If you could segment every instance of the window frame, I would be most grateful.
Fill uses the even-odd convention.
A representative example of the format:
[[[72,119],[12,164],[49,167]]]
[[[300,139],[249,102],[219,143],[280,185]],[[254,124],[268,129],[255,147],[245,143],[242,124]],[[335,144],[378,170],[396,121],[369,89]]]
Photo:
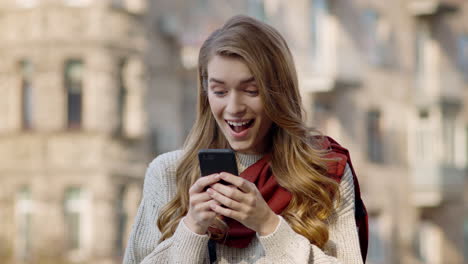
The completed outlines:
[[[21,117],[21,128],[24,130],[31,130],[33,127],[33,83],[34,67],[31,61],[27,59],[23,59],[19,61],[20,81],[20,98],[21,104],[20,102],[21,111],[20,109]]]
[[[309,10],[310,16],[309,20],[310,30],[310,40],[311,46],[310,51],[310,55],[313,62],[317,62],[323,54],[324,46],[324,31],[326,27],[327,18],[330,14],[330,4],[328,0],[309,0]]]
[[[367,140],[367,156],[370,161],[376,163],[384,163],[384,140],[382,128],[382,112],[377,109],[372,109],[366,112],[366,118]]]
[[[465,81],[468,81],[468,33],[461,35],[458,40],[458,53],[459,63],[461,70],[461,71],[465,77]]]
[[[15,3],[17,7],[25,9],[35,8],[36,7],[40,4],[40,0],[15,0]]]
[[[17,190],[16,195],[16,215],[18,227],[17,232],[17,238],[15,248],[15,252],[16,258],[22,261],[27,261],[31,257],[32,249],[32,230],[33,212],[34,206],[32,196],[31,188],[28,186],[22,186]],[[24,196],[26,191],[26,197]]]
[[[267,17],[266,12],[264,0],[248,0],[247,2],[247,6],[248,14],[262,21],[266,21]]]
[[[125,81],[126,69],[129,61],[125,58],[121,58],[118,60],[117,73],[117,86],[118,92],[116,100],[117,100],[117,108],[118,106],[117,113],[118,117],[117,118],[118,122],[116,130],[116,134],[120,135],[124,135],[125,125],[126,105],[129,91],[128,90],[127,84]]]
[[[66,95],[66,102],[67,124],[67,128],[70,130],[77,130],[82,128],[83,118],[83,105],[84,76],[85,66],[83,59],[77,59],[73,58],[65,61],[63,73],[63,77],[64,87]],[[72,70],[68,68],[73,66],[73,64],[80,65],[81,69],[81,75],[77,83],[72,83],[76,80],[72,80],[72,73],[68,73],[72,71]],[[79,91],[74,92],[73,89],[79,89]],[[75,87],[79,85],[79,88]]]
[[[416,20],[416,29],[414,43],[415,48],[414,53],[415,67],[414,65],[415,77],[416,92],[423,95],[427,95],[429,87],[428,83],[428,79],[431,73],[431,66],[430,51],[432,39],[432,34],[430,26],[428,21],[422,19]]]
[[[66,245],[66,249],[71,252],[79,251],[83,249],[84,239],[83,235],[84,209],[84,200],[82,188],[73,186],[66,189],[64,193],[64,219],[66,234],[65,232],[66,237],[65,241]],[[77,230],[69,230],[77,226]],[[69,220],[74,217],[76,217],[76,219]]]

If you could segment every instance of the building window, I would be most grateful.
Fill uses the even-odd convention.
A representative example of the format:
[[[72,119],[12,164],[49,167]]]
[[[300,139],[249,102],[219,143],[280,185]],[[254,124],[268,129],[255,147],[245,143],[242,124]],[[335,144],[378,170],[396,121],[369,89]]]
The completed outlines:
[[[419,109],[418,115],[416,119],[415,130],[415,157],[419,161],[428,161],[432,160],[433,140],[436,137],[433,137],[433,130],[431,125],[430,114],[428,109]]]
[[[420,20],[417,26],[416,36],[415,43],[415,56],[416,56],[415,60],[416,82],[416,88],[418,92],[423,92],[427,87],[428,82],[428,78],[430,74],[429,63],[429,53],[431,36],[430,35],[429,27],[426,22]]]
[[[22,128],[27,130],[32,128],[32,115],[33,111],[32,100],[32,88],[33,72],[34,70],[31,61],[27,60],[23,60],[20,62],[21,82],[21,112]]]
[[[364,10],[362,17],[363,17],[363,25],[365,30],[364,39],[364,43],[369,61],[373,64],[383,66],[391,64],[391,57],[392,53],[391,46],[393,42],[393,38],[390,25],[376,10],[369,8]]]
[[[21,8],[31,8],[36,7],[39,3],[40,0],[16,0],[16,5]]]
[[[380,111],[376,110],[372,110],[367,113],[367,133],[368,139],[367,150],[369,160],[373,162],[381,163],[383,160],[383,138],[381,128],[381,116]]]
[[[265,11],[264,0],[248,0],[248,13],[252,16],[260,20],[265,21],[266,19],[266,15]]]
[[[68,60],[65,65],[65,73],[64,71],[65,79],[65,86],[67,93],[67,102],[68,124],[68,128],[75,129],[81,127],[82,117],[82,99],[83,77],[83,64],[81,60]]]
[[[461,163],[464,164],[465,167],[468,167],[468,133],[468,126],[467,126],[463,129],[465,130],[462,135],[464,135],[465,139],[463,140],[465,141],[464,144],[466,146],[460,146],[461,152],[464,153],[464,156],[461,157],[463,157]]]
[[[16,253],[17,259],[24,261],[27,261],[30,257],[31,252],[32,224],[32,218],[33,206],[31,196],[31,192],[29,187],[23,187],[17,192],[16,203],[16,215],[18,228],[17,232]]]
[[[312,59],[316,60],[323,48],[323,37],[325,27],[326,19],[329,13],[328,4],[327,0],[310,0],[310,13],[311,47],[311,51]]]
[[[82,247],[83,219],[83,213],[84,205],[81,188],[76,187],[72,187],[65,190],[64,209],[65,213],[66,239],[66,245],[68,250],[78,250]]]
[[[77,6],[75,7],[85,6],[89,4],[90,4],[90,0],[64,0],[65,4],[71,6]]]
[[[444,151],[444,156],[443,158],[446,165],[455,165],[456,146],[455,145],[456,121],[454,116],[445,116],[442,121],[443,123],[443,139],[444,145],[443,143]]]
[[[385,248],[386,248],[385,243],[386,240],[383,234],[383,228],[382,217],[378,215],[374,216],[371,215],[369,219],[369,247],[368,252],[367,263],[372,264],[381,264],[386,263],[387,257],[386,259],[386,255]]]
[[[460,37],[458,43],[459,41],[458,47],[459,45],[459,52],[460,66],[463,73],[465,77],[468,81],[468,35],[464,35]]]
[[[468,218],[466,218],[464,222],[464,250],[465,260],[468,260]]]
[[[378,64],[380,57],[379,58],[380,53],[379,46],[378,31],[379,21],[380,17],[376,10],[370,9],[365,9],[363,13],[363,20],[365,31],[364,39],[365,41],[366,50],[368,54],[369,60],[374,64]]]
[[[318,129],[325,132],[325,133],[329,133],[329,131],[326,131],[328,124],[329,118],[330,120],[331,107],[330,105],[319,100],[315,100],[313,107],[314,116],[313,121],[314,126]]]
[[[125,78],[126,60],[122,58],[119,62],[118,67],[118,75],[117,79],[118,91],[118,106],[117,104],[118,110],[118,120],[117,133],[119,134],[123,134],[125,118],[126,101],[127,97],[127,90]]]
[[[125,199],[127,191],[127,189],[125,185],[121,185],[118,190],[116,203],[117,223],[117,230],[116,249],[118,253],[119,256],[123,256],[124,252],[124,243],[126,239],[126,229],[128,218],[128,214],[126,208]]]
[[[442,263],[440,258],[441,240],[441,234],[439,228],[431,221],[427,219],[422,219],[418,227],[417,235],[416,240],[416,248],[417,256],[422,263]]]
[[[111,4],[112,4],[113,7],[122,8],[126,7],[125,6],[125,1],[123,0],[112,0]]]

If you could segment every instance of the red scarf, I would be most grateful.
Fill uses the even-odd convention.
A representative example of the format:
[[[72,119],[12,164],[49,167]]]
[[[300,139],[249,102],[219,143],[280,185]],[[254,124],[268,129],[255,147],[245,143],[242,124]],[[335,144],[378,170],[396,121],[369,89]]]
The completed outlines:
[[[366,209],[361,199],[359,185],[350,159],[349,152],[330,137],[326,137],[319,141],[319,146],[324,149],[331,150],[325,157],[336,160],[327,163],[327,175],[340,183],[347,163],[349,164],[353,174],[353,178],[355,189],[356,205],[356,221],[358,229],[362,256],[365,262],[368,243],[368,221]],[[292,197],[289,192],[278,184],[270,168],[270,162],[271,156],[268,154],[261,159],[246,169],[240,176],[249,181],[255,183],[258,189],[269,206],[276,214],[280,214],[288,205]],[[227,239],[218,242],[234,248],[244,248],[248,246],[251,241],[255,236],[255,231],[251,230],[235,220],[228,218],[223,218],[228,227]]]
[[[284,188],[278,184],[270,168],[270,162],[271,156],[267,153],[264,157],[243,171],[239,176],[255,184],[269,206],[276,214],[280,214],[288,205],[292,197],[292,195]],[[234,219],[228,218],[224,218],[225,223],[228,225],[227,238],[217,242],[235,248],[246,248],[255,236],[256,232],[246,227]]]

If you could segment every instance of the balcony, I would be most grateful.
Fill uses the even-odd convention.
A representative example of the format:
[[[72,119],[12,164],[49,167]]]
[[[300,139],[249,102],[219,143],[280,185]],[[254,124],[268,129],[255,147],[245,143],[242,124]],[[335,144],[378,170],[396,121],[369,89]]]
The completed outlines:
[[[333,16],[328,16],[322,30],[318,40],[317,50],[314,57],[306,53],[300,54],[296,60],[299,67],[299,74],[303,87],[306,91],[317,92],[329,92],[339,87],[356,87],[361,84],[365,70],[365,63],[362,58],[363,56],[359,50],[352,35],[343,26],[344,22]]]
[[[411,183],[411,201],[415,206],[426,207],[435,207],[441,205],[443,201],[448,201],[456,199],[461,199],[463,196],[465,172],[465,169],[452,166],[431,163],[427,162],[428,163],[419,163],[414,166],[411,171],[410,181]]]
[[[408,8],[411,14],[415,16],[423,16],[434,15],[443,13],[456,11],[460,5],[462,5],[463,0],[408,0]]]
[[[145,2],[147,1],[141,0],[136,0],[131,1],[127,0],[114,0],[110,2],[110,7],[114,9],[114,10],[127,12],[128,14],[135,15],[143,15],[147,9],[149,4]]]
[[[69,173],[90,173],[97,170],[102,171],[107,169],[121,173],[125,175],[139,175],[144,169],[147,158],[144,145],[137,142],[126,142],[109,138],[101,134],[81,132],[63,132],[65,133],[44,134],[34,133],[0,137],[0,156],[2,160],[0,164],[0,175],[4,175],[12,172],[17,173],[36,173],[40,174],[46,172],[59,171]],[[131,173],[135,171],[139,173]]]

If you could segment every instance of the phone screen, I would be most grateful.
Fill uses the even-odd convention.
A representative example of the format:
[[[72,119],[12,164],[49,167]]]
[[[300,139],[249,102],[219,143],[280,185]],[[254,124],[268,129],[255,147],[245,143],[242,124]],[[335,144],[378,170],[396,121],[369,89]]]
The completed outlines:
[[[207,176],[216,173],[225,172],[230,173],[237,176],[238,175],[238,171],[235,154],[233,150],[227,149],[203,149],[199,151],[198,155],[200,166],[201,176]],[[226,181],[222,183],[227,184]]]

